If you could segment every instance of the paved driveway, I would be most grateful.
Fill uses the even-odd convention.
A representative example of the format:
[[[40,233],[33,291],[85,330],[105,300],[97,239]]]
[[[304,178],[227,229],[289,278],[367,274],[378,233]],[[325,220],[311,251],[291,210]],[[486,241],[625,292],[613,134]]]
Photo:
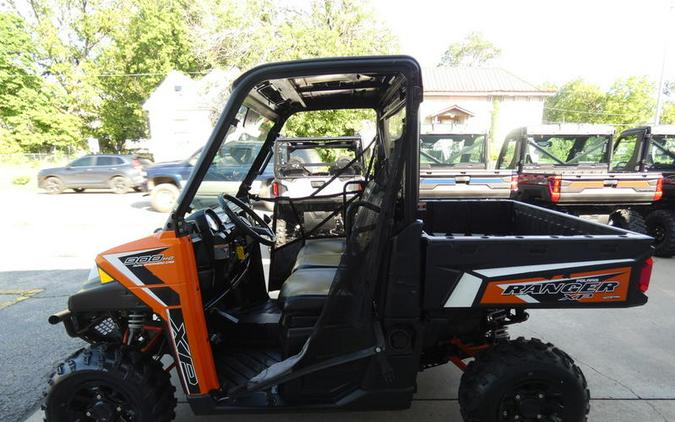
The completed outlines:
[[[13,206],[0,211],[5,230],[0,249],[0,323],[0,374],[0,421],[42,421],[40,411],[30,416],[40,397],[45,380],[53,364],[82,344],[66,336],[61,327],[51,327],[45,322],[49,313],[63,308],[69,294],[77,290],[92,264],[94,255],[104,249],[145,235],[163,224],[166,216],[148,210],[148,200],[140,194],[117,195],[105,193],[77,194],[51,196],[32,193],[8,192],[2,194]],[[674,285],[675,259],[657,259],[648,305],[640,308],[613,310],[532,311],[530,321],[512,329],[512,334],[540,338],[555,343],[573,356],[588,378],[593,397],[590,421],[675,421],[675,366],[672,362],[675,348],[675,289]],[[227,421],[335,421],[349,418],[370,421],[422,420],[427,421],[460,421],[456,393],[460,375],[458,370],[449,365],[423,372],[418,379],[419,391],[410,410],[397,412],[244,416],[227,416]],[[182,395],[179,400],[177,421],[217,421],[225,417],[194,418]]]

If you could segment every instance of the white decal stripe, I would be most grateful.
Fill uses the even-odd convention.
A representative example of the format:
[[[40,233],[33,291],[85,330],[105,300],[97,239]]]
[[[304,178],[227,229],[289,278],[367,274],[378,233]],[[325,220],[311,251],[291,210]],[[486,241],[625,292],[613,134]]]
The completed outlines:
[[[539,301],[528,295],[517,295],[516,297],[522,300],[527,303],[540,303]]]
[[[175,339],[176,334],[175,329],[175,325],[170,315],[170,311],[168,308],[166,311],[169,329],[171,330],[171,342],[176,354],[175,355],[175,359],[177,360],[176,364],[176,368],[179,373],[179,377],[186,393],[189,393],[190,391],[188,387],[186,377],[183,371],[183,369],[180,363],[179,353],[177,347]]]
[[[482,280],[479,278],[467,273],[463,273],[451,295],[443,306],[447,308],[452,307],[471,307],[478,292],[482,284]]]
[[[618,260],[583,261],[577,262],[571,262],[537,265],[506,267],[484,269],[474,270],[474,272],[489,278],[534,272],[538,272],[550,270],[554,270],[579,267],[605,265],[610,264],[630,264],[634,263],[634,260],[628,259],[620,259]]]
[[[148,288],[146,286],[143,282],[125,266],[120,258],[130,255],[143,253],[157,250],[157,248],[134,251],[104,255],[103,257],[112,265],[132,282],[136,285],[142,288],[144,292],[156,300],[157,302],[166,307],[167,305]]]

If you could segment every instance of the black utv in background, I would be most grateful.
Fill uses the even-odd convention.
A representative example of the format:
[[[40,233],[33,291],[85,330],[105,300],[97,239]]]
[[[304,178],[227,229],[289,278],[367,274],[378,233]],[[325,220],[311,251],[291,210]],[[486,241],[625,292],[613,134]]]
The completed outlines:
[[[641,211],[660,199],[662,194],[662,178],[660,174],[639,172],[635,170],[620,172],[611,172],[613,127],[604,125],[551,124],[519,128],[507,135],[497,162],[497,169],[515,169],[518,174],[518,185],[514,199],[577,215],[588,214],[609,214],[609,224],[640,233],[646,233],[645,222]]]
[[[675,125],[657,125],[640,127],[627,130],[622,133],[615,142],[613,148],[612,171],[617,172],[638,172],[656,176],[663,175],[663,189],[662,198],[648,207],[642,207],[640,210],[645,220],[648,234],[655,237],[656,256],[669,257],[675,255]]]

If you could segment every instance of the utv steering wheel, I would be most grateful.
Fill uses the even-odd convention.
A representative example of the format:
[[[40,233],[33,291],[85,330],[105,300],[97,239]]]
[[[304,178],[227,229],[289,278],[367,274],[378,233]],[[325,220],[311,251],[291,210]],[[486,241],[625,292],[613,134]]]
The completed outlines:
[[[239,199],[229,194],[224,194],[218,197],[219,202],[225,213],[236,227],[245,234],[251,237],[260,243],[269,246],[273,246],[276,242],[276,237],[274,232],[264,220],[249,206]],[[233,204],[242,210],[244,215],[241,215],[233,211],[228,204],[228,202]]]

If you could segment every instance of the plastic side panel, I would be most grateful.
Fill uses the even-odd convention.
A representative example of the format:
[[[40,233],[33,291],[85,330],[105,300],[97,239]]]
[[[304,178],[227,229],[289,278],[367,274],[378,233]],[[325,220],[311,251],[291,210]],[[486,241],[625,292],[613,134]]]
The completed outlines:
[[[209,342],[199,285],[193,249],[189,237],[176,238],[173,232],[160,232],[152,236],[114,248],[97,256],[96,261],[101,268],[125,286],[130,292],[138,297],[166,322],[177,361],[183,387],[188,395],[205,394],[219,386]]]
[[[448,238],[428,236],[426,243],[426,258],[423,307],[427,309],[476,307],[484,306],[507,305],[515,307],[623,307],[640,305],[646,302],[646,297],[636,288],[640,265],[653,253],[648,237],[635,238],[616,236],[576,236],[552,238],[543,236],[503,237],[470,237]]]
[[[493,281],[488,281],[479,302],[483,305],[530,304],[559,304],[563,302],[594,303],[623,302],[627,301],[631,275],[631,266],[592,271],[584,271],[567,274],[559,274],[549,278],[539,277],[515,278]]]

